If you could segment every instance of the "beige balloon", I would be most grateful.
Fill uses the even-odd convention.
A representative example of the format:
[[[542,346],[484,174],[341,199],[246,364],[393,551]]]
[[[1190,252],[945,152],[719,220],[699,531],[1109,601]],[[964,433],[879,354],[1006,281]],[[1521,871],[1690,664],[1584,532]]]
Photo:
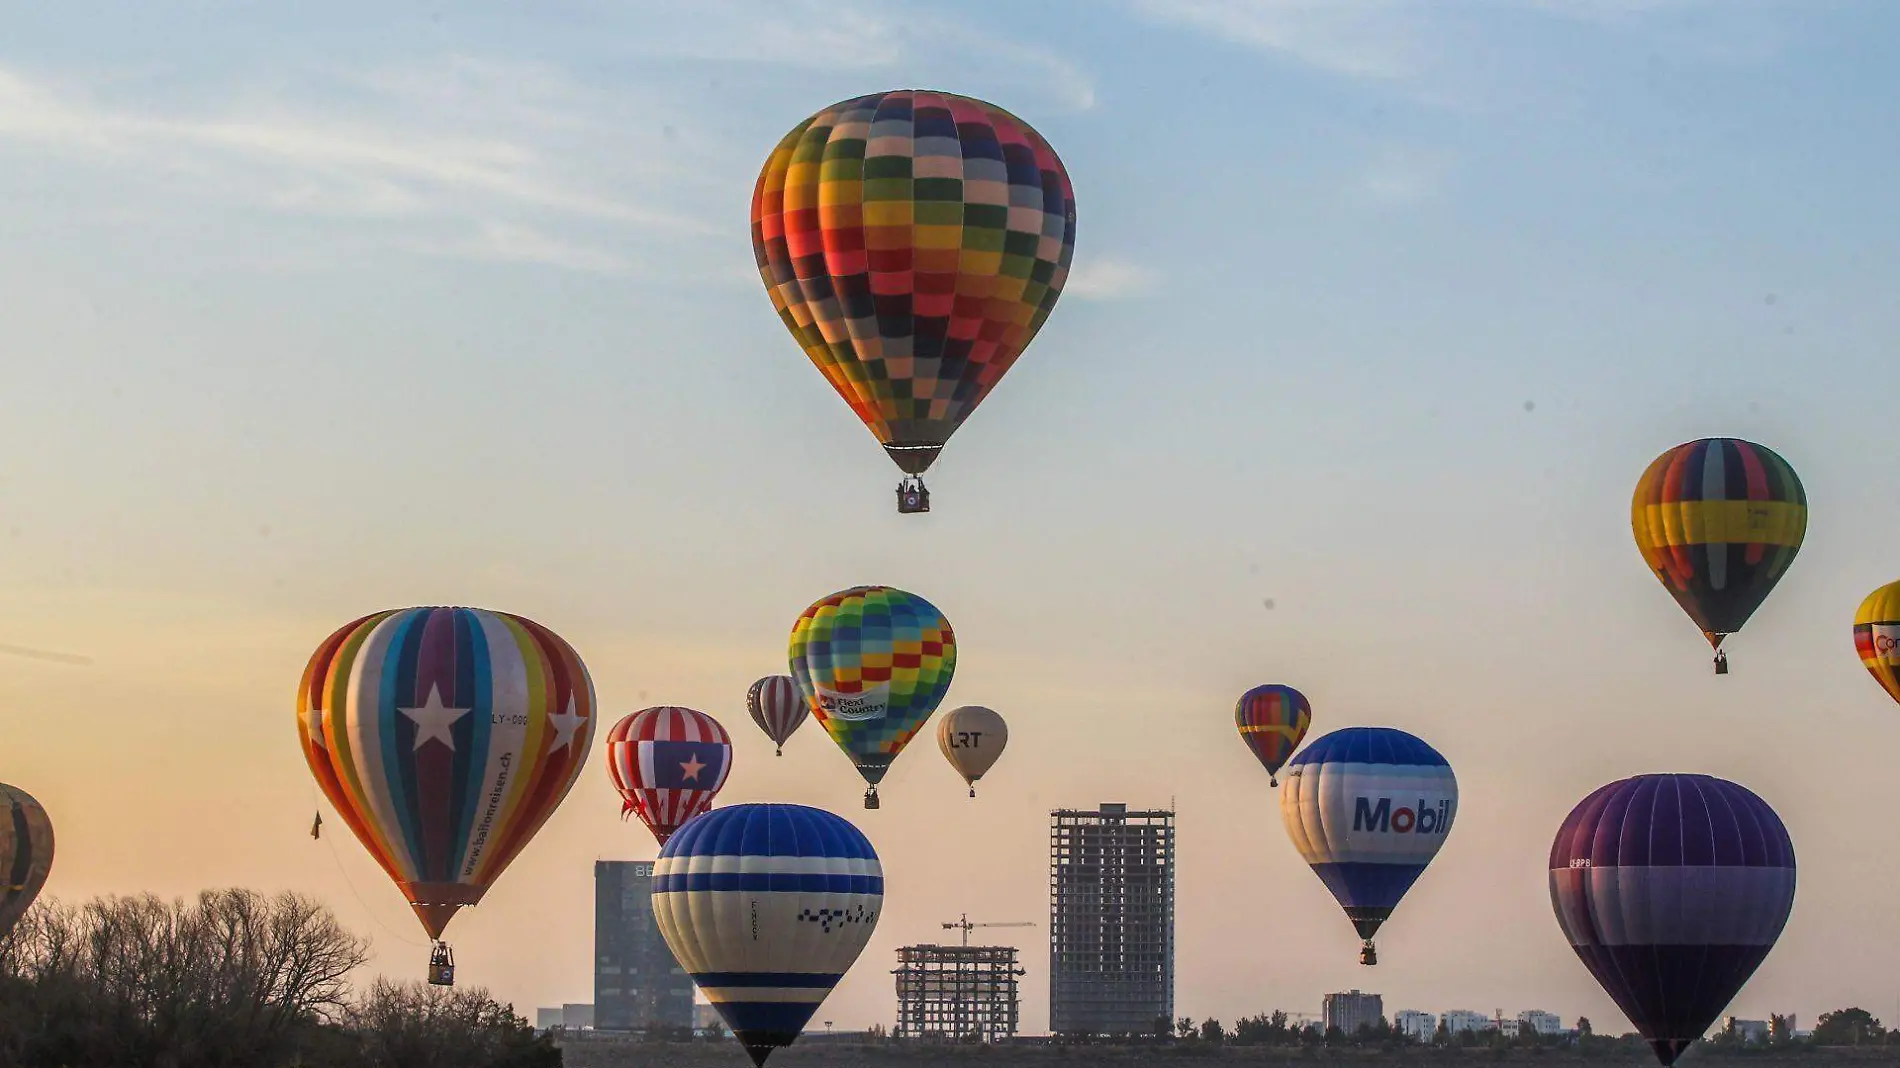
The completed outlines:
[[[940,720],[938,731],[939,745],[948,761],[970,785],[970,796],[975,797],[974,783],[989,770],[1000,756],[1008,738],[1007,725],[999,714],[984,706],[962,706],[951,711]]]

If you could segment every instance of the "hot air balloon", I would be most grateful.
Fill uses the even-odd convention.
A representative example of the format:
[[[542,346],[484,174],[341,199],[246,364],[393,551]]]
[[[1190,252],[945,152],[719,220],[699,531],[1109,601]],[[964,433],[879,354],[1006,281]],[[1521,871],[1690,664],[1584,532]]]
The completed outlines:
[[[1077,220],[1069,175],[1049,145],[1026,123],[990,103],[945,93],[901,89],[840,101],[796,125],[769,155],[757,182],[751,208],[753,241],[761,277],[787,329],[906,475],[898,489],[900,513],[930,510],[920,476],[1042,328],[1068,277]]]
[[[1553,844],[1549,860],[1552,904],[1562,929],[1583,962],[1650,1045],[1665,1068],[1708,1029],[1770,951],[1789,917],[1795,892],[1796,868],[1792,841],[1776,813],[1754,793],[1734,783],[1704,775],[1652,774],[1612,782],[1589,795],[1566,817]]]
[[[298,735],[312,774],[346,824],[399,887],[436,945],[429,981],[442,986],[452,982],[452,960],[440,935],[458,909],[476,904],[557,807],[581,772],[593,737],[594,694],[588,673],[575,651],[553,632],[520,616],[474,608],[422,607],[372,613],[337,630],[317,648],[306,667],[298,697]]]
[[[1288,685],[1266,684],[1249,689],[1237,702],[1235,713],[1236,724],[1242,739],[1269,773],[1270,785],[1277,786],[1276,774],[1291,756],[1305,736],[1311,721],[1310,705],[1301,693]]]
[[[660,706],[635,712],[621,719],[607,735],[608,774],[623,799],[623,815],[637,813],[662,846],[681,825],[710,808],[714,797],[723,786],[731,768],[732,748],[727,732],[713,717],[691,709],[674,706]]]
[[[955,637],[946,618],[924,599],[889,586],[862,586],[836,593],[811,604],[793,625],[788,646],[791,671],[816,718],[855,765],[868,784],[864,807],[874,810],[879,805],[876,787],[897,755],[926,722],[948,691],[956,661]]]
[[[849,822],[824,810],[789,804],[739,804],[711,811],[690,821],[666,843],[655,866],[652,901],[657,926],[677,960],[719,1012],[758,1067],[774,1049],[789,1046],[868,943],[881,911],[883,879],[878,856],[865,836]]]
[[[23,790],[0,783],[0,939],[12,930],[36,898],[48,877],[54,854],[54,837],[51,822],[39,802]]]
[[[752,719],[775,743],[777,755],[782,756],[782,745],[806,720],[809,709],[804,696],[800,693],[795,679],[786,675],[772,675],[757,680],[748,691],[747,706]]]
[[[1900,582],[1892,582],[1875,590],[1864,599],[1857,612],[1854,625],[1855,644],[1863,665],[1890,696],[1900,702]]]
[[[939,745],[947,760],[966,781],[972,799],[976,796],[974,785],[994,764],[1001,754],[1008,741],[1007,725],[999,714],[984,706],[964,706],[952,710],[940,720],[938,731]]]
[[[1296,848],[1335,897],[1364,941],[1360,961],[1369,966],[1377,963],[1374,935],[1441,848],[1455,817],[1458,795],[1455,777],[1447,761],[1419,737],[1388,727],[1353,727],[1326,734],[1290,761],[1288,790],[1281,793],[1282,820]]]
[[[1707,438],[1679,445],[1653,460],[1636,487],[1632,505],[1632,525],[1637,546],[1649,566],[1716,650],[1715,673],[1729,672],[1722,640],[1742,627],[1790,566],[1802,543],[1807,520],[1805,491],[1790,465],[1770,449],[1736,438]]]

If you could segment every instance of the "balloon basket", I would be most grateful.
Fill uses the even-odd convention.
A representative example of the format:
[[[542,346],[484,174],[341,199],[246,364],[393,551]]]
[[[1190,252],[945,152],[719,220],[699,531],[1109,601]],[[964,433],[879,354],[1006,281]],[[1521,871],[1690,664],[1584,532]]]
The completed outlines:
[[[908,476],[896,487],[898,514],[909,514],[926,513],[930,511],[930,495],[920,477]]]
[[[447,987],[454,985],[454,975],[455,969],[452,952],[447,943],[439,941],[433,946],[428,973],[428,984]]]
[[[864,808],[868,810],[876,810],[880,808],[880,801],[875,787],[870,787],[866,792],[864,799]]]
[[[972,785],[969,789],[968,796],[971,798],[976,798],[976,792]]]
[[[1728,659],[1725,653],[1718,653],[1714,659],[1714,673],[1717,675],[1725,675],[1729,674],[1729,670]]]
[[[1363,944],[1360,954],[1359,961],[1362,965],[1372,966],[1377,964],[1377,957],[1376,948],[1372,940],[1368,939]]]

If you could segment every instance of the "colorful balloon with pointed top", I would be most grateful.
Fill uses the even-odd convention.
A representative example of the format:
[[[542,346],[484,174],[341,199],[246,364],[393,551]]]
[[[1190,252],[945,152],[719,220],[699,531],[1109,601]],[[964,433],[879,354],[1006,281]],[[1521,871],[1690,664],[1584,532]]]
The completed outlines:
[[[812,604],[795,622],[789,638],[790,669],[813,714],[868,782],[865,808],[878,808],[877,786],[896,757],[941,703],[949,688],[956,664],[956,643],[949,622],[933,605],[916,595],[887,586],[863,586],[835,593]]]
[[[459,908],[476,905],[561,802],[582,771],[594,734],[594,695],[588,672],[576,652],[551,630],[516,614],[461,607],[422,607],[373,613],[338,629],[317,648],[306,668],[298,693],[297,730],[312,775],[344,821],[401,890],[431,938],[438,939]]]
[[[827,107],[795,126],[769,155],[757,181],[750,212],[757,265],[775,308],[799,345],[907,475],[920,476],[1043,327],[1068,278],[1075,237],[1075,199],[1067,171],[1049,144],[1023,120],[982,100],[926,90],[899,90],[852,98]]]
[[[1307,699],[1293,687],[1277,684],[1266,684],[1249,689],[1237,702],[1235,716],[1237,728],[1243,740],[1269,774],[1271,786],[1277,786],[1277,773],[1299,746],[1310,726],[1311,710]]]
[[[884,882],[878,856],[865,836],[848,821],[820,809],[788,804],[739,804],[711,811],[688,822],[668,841],[655,865],[652,906],[658,928],[679,963],[722,1016],[755,1065],[762,1066],[772,1051],[790,1045],[867,945],[881,913]]]
[[[0,939],[12,930],[37,897],[49,875],[54,853],[54,835],[50,819],[39,802],[23,790],[0,783]]]
[[[707,714],[679,706],[658,706],[635,712],[621,719],[607,735],[607,763],[609,776],[623,800],[623,816],[637,814],[662,846],[683,823],[708,810],[729,775],[732,761],[732,743],[722,724]]]
[[[808,717],[809,707],[794,678],[787,675],[772,675],[757,680],[748,690],[747,707],[752,719],[775,743],[776,755],[782,756],[782,746]]]
[[[938,738],[940,748],[947,760],[965,780],[972,798],[976,796],[974,785],[997,761],[1008,741],[1008,726],[998,713],[984,706],[963,706],[950,711],[939,721]]]
[[[1363,940],[1361,964],[1377,964],[1373,937],[1441,848],[1455,819],[1458,799],[1457,781],[1447,761],[1424,741],[1404,731],[1380,727],[1352,727],[1325,735],[1290,760],[1287,790],[1280,793],[1282,820],[1296,848],[1339,903]]]
[[[1733,438],[1706,438],[1676,446],[1653,461],[1637,484],[1632,503],[1632,525],[1637,546],[1650,568],[1716,650],[1716,674],[1727,674],[1727,657],[1721,646],[1725,638],[1741,629],[1791,565],[1803,541],[1807,520],[1806,493],[1790,464],[1765,446]]]
[[[1900,580],[1880,587],[1867,596],[1859,606],[1854,623],[1854,637],[1857,651],[1863,665],[1890,697],[1900,702]]]
[[[1652,774],[1621,780],[1597,789],[1572,810],[1558,831],[1549,856],[1550,893],[1558,922],[1579,957],[1668,1068],[1690,1044],[1703,1036],[1771,950],[1790,915],[1797,881],[1793,845],[1779,817],[1761,798],[1738,784],[1704,775]]]

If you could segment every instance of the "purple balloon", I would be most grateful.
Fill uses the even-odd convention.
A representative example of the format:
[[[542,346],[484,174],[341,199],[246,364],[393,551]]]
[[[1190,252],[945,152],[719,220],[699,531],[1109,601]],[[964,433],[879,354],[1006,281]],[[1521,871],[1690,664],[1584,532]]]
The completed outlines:
[[[1770,951],[1790,916],[1797,871],[1792,843],[1779,817],[1759,796],[1734,783],[1704,775],[1640,775],[1598,788],[1572,811],[1557,834],[1550,854],[1550,889],[1556,916],[1574,950],[1668,1068],[1694,1040],[1702,1037]]]

